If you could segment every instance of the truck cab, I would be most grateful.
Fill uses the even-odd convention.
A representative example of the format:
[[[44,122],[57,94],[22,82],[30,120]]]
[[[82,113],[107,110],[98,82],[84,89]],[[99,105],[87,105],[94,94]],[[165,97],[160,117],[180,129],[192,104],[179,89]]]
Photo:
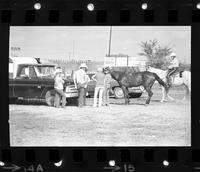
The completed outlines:
[[[54,106],[54,98],[56,91],[55,93],[54,86],[54,78],[55,65],[49,63],[43,64],[37,62],[39,61],[29,58],[24,59],[20,57],[16,57],[14,58],[10,58],[9,61],[9,97],[10,99],[39,100],[45,100],[46,104],[50,106]],[[67,98],[68,99],[73,98],[77,98],[78,96],[77,90],[75,88],[73,81],[69,79],[66,79],[65,82],[64,87],[64,91]]]

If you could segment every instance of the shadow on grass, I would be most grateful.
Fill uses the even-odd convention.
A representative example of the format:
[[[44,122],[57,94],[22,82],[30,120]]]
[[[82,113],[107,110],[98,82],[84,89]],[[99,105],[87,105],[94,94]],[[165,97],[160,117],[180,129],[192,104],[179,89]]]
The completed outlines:
[[[18,100],[14,101],[9,101],[9,104],[12,105],[39,105],[43,106],[46,105],[47,106],[45,102],[43,101],[37,101],[23,100]]]

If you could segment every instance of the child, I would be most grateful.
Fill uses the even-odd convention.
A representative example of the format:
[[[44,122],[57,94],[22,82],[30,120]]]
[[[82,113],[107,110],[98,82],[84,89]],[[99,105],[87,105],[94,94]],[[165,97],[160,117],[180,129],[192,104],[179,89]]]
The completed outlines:
[[[93,107],[97,107],[97,97],[99,93],[99,102],[98,106],[101,107],[102,105],[103,98],[104,86],[104,80],[105,76],[103,72],[103,69],[102,68],[98,68],[97,71],[98,72],[94,75],[92,77],[93,80],[96,81],[96,85],[94,95],[94,102]]]
[[[64,108],[66,103],[66,97],[63,91],[63,85],[65,82],[63,79],[62,73],[62,69],[57,69],[55,73],[54,82],[54,88],[56,92],[55,99],[55,107],[60,107],[60,100],[62,96],[62,108]]]

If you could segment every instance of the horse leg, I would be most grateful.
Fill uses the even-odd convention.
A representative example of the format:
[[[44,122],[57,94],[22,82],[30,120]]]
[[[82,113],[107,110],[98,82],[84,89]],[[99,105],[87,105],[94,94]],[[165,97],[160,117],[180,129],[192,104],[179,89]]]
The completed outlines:
[[[167,94],[167,96],[170,100],[174,101],[175,99]]]
[[[169,88],[167,88],[166,90],[165,88],[167,98],[171,100],[172,101],[176,100],[168,94],[169,92]]]
[[[127,91],[125,86],[120,87],[122,88],[124,95],[125,101],[125,105],[126,105],[129,103],[128,100],[129,102],[128,97]]]
[[[129,96],[129,91],[127,86],[126,89],[127,93],[128,105],[130,103]]]
[[[186,83],[187,90],[186,95],[189,101],[191,97],[191,83],[188,79],[187,85]]]
[[[163,103],[165,101],[167,101],[166,96],[166,87],[165,89],[162,85],[161,87],[162,91],[162,98],[160,102]]]
[[[150,102],[151,98],[153,94],[152,90],[151,92],[151,87],[147,87],[146,90],[148,94],[148,97],[145,103],[145,105],[148,105]]]
[[[186,94],[182,100],[182,101],[189,100],[190,96],[190,92],[189,88],[185,85],[186,90]]]

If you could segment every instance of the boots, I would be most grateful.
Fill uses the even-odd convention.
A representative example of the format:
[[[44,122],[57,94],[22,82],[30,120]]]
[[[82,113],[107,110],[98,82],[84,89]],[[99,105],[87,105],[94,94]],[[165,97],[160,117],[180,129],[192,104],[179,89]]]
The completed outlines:
[[[170,87],[171,85],[171,80],[170,76],[167,76],[167,86]]]

